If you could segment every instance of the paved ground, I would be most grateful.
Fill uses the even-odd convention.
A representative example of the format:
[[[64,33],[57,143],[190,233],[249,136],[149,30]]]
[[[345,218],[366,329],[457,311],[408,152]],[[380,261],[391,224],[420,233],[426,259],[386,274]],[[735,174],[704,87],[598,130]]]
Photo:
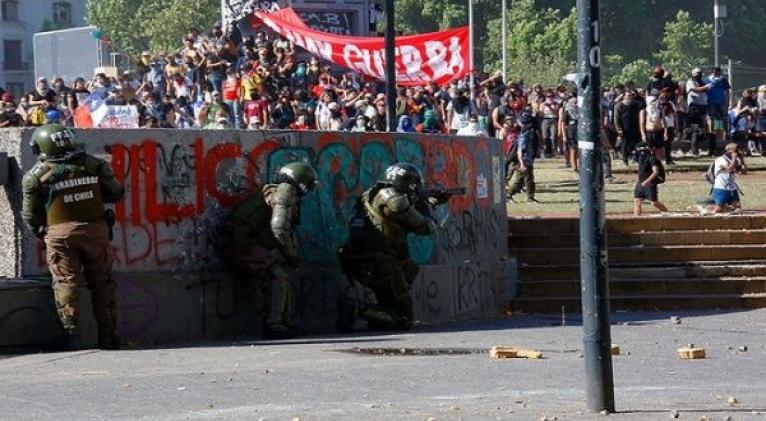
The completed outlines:
[[[222,342],[193,347],[105,352],[95,351],[0,356],[0,420],[99,419],[122,420],[293,420],[295,416],[303,420],[426,420],[430,418],[437,420],[538,420],[544,417],[570,420],[606,418],[585,412],[583,384],[583,360],[580,355],[581,331],[577,318],[568,319],[564,327],[557,317],[516,316],[507,320],[469,323],[443,328],[421,327],[412,333],[398,335],[321,337],[285,343],[247,342]],[[624,354],[614,358],[617,408],[621,412],[605,419],[636,420],[671,419],[671,410],[678,410],[680,419],[766,419],[766,309],[755,311],[681,314],[681,324],[673,324],[668,318],[679,313],[621,313],[613,315],[613,342],[620,345]],[[355,347],[419,348],[452,347],[477,351],[466,355],[440,356],[365,356],[335,351]],[[492,360],[484,351],[497,343],[542,349],[545,360]],[[674,356],[677,348],[688,343],[705,346],[709,356],[706,360],[682,361]],[[729,397],[736,398],[738,404],[728,405]],[[747,346],[747,352],[738,351],[739,346]]]

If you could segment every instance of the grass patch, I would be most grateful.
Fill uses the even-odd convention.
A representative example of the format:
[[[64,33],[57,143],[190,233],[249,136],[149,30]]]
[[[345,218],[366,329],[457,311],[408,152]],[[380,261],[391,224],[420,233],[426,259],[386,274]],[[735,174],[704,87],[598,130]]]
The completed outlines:
[[[508,202],[508,215],[544,215],[549,214],[574,215],[579,212],[579,185],[575,172],[565,168],[562,158],[535,162],[535,174],[537,189],[536,198],[542,203],[528,203],[524,192],[514,196],[517,203]],[[712,158],[676,158],[677,165],[666,167],[667,182],[659,186],[659,199],[673,212],[696,210],[696,202],[707,197],[710,187],[703,177],[703,173],[712,162]],[[614,161],[613,167],[617,182],[605,184],[605,202],[607,213],[631,213],[633,205],[633,192],[637,178],[637,165],[634,161],[628,168],[624,167],[621,161]],[[749,170],[748,175],[738,175],[738,182],[745,194],[742,198],[743,210],[766,209],[766,195],[763,187],[766,180],[766,157],[748,157],[747,162]],[[650,204],[645,204],[645,211],[649,212],[653,210]]]

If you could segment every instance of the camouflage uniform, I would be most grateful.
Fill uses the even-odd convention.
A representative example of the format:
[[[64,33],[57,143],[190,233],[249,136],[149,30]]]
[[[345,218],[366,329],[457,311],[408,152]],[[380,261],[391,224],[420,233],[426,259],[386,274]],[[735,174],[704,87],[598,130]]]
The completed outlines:
[[[68,336],[79,336],[78,315],[80,310],[78,302],[78,290],[84,283],[91,290],[93,311],[98,325],[99,343],[102,347],[116,346],[115,330],[116,326],[114,291],[115,285],[111,275],[113,258],[109,242],[109,228],[105,221],[105,203],[114,203],[122,198],[125,190],[115,179],[111,166],[105,161],[83,153],[76,153],[64,160],[40,160],[23,178],[23,218],[30,231],[46,242],[47,262],[53,278],[52,286],[59,318]]]
[[[255,191],[234,207],[224,222],[223,242],[221,252],[224,263],[233,271],[258,283],[258,287],[264,290],[268,298],[265,323],[267,336],[278,337],[294,335],[293,320],[293,290],[290,282],[291,275],[298,263],[298,250],[294,235],[295,227],[299,224],[300,208],[300,193],[298,188],[288,183],[266,184],[261,191]]]
[[[361,317],[367,320],[372,328],[399,329],[405,330],[411,328],[413,319],[413,307],[410,289],[419,271],[418,265],[410,258],[407,245],[407,234],[428,235],[435,233],[436,221],[431,211],[436,202],[432,199],[421,198],[399,192],[386,183],[380,183],[371,189],[364,192],[360,200],[360,213],[350,222],[350,240],[340,258],[347,275],[374,291],[378,306],[371,306],[362,310]]]

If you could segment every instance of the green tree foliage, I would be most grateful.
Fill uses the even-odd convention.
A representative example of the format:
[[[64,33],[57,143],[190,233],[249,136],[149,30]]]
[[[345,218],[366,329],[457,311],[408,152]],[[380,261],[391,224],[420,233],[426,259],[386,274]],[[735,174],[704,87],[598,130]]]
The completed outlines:
[[[196,27],[205,30],[220,18],[220,0],[89,0],[87,6],[87,19],[89,23],[102,29],[110,38],[114,45],[132,55],[137,55],[143,50],[157,51],[161,50],[172,51],[180,47],[182,38],[189,27]]]
[[[706,23],[693,22],[689,13],[683,10],[678,12],[675,20],[667,23],[662,40],[662,49],[654,55],[662,64],[676,76],[688,75],[690,69],[696,67],[709,67],[713,53],[713,40],[711,36],[713,32],[713,25]]]
[[[613,74],[610,78],[606,79],[609,85],[615,85],[619,83],[636,82],[639,86],[643,86],[643,83],[650,78],[652,67],[648,60],[644,59],[638,59],[626,64],[621,68],[619,72]]]
[[[560,10],[551,8],[540,10],[536,9],[534,0],[516,0],[509,9],[508,22],[508,66],[510,79],[534,81],[551,85],[561,82],[562,75],[574,71],[574,62],[576,58],[576,15],[573,9],[569,14],[563,14]],[[496,18],[488,22],[488,32],[484,47],[484,68],[489,71],[500,69],[502,65],[501,18]]]

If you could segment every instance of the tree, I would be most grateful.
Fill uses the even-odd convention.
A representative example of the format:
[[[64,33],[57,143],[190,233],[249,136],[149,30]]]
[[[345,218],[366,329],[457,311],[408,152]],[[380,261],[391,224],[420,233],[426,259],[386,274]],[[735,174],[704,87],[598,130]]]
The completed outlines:
[[[708,23],[699,23],[692,20],[688,12],[681,10],[676,16],[676,20],[666,23],[662,42],[662,49],[654,55],[673,74],[679,77],[688,74],[693,67],[701,67],[710,65],[713,52],[712,43],[713,25]]]
[[[155,51],[164,50],[171,51],[180,48],[182,38],[189,27],[208,28],[220,17],[220,0],[89,0],[87,6],[87,19],[89,23],[98,27],[109,37],[114,45],[134,56],[147,49]]]
[[[564,17],[559,9],[536,9],[534,0],[516,0],[509,9],[507,22],[508,40],[507,54],[510,79],[532,81],[550,85],[560,83],[563,75],[574,71],[576,55],[576,14],[574,9]],[[500,69],[502,64],[501,19],[497,18],[488,22],[488,32],[484,48],[485,59],[484,66],[488,71]]]
[[[145,22],[143,28],[149,40],[150,49],[154,51],[164,50],[173,51],[181,47],[181,40],[190,27],[209,28],[220,18],[220,0],[171,0],[167,6]]]
[[[652,67],[650,63],[645,59],[639,59],[624,65],[620,71],[608,79],[610,85],[615,85],[619,83],[635,82],[639,86],[643,86],[643,83],[647,81],[651,75]]]

